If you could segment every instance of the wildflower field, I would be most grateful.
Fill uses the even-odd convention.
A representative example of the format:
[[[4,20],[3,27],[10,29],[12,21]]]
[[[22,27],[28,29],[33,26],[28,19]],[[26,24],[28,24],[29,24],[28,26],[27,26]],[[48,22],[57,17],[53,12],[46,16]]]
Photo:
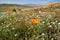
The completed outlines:
[[[60,40],[60,6],[54,6],[50,7],[50,6],[45,8],[41,7],[43,8],[35,8],[32,10],[26,10],[18,9],[18,10],[16,9],[12,11],[10,10],[5,11],[7,12],[2,12],[0,9],[0,40]],[[15,11],[17,10],[17,12]]]

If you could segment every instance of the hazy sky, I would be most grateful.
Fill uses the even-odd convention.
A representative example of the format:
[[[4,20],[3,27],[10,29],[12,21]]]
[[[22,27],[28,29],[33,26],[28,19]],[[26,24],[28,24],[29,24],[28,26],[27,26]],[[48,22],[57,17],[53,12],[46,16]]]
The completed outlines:
[[[4,3],[8,4],[6,3],[11,4],[38,4],[43,5],[53,3],[60,2],[60,0],[0,0],[0,4],[4,4]]]

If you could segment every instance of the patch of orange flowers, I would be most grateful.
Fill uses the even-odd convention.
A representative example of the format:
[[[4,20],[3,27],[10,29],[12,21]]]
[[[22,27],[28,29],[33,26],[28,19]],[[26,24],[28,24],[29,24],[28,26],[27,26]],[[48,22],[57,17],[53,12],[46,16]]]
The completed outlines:
[[[33,19],[32,22],[33,24],[37,24],[41,21],[38,19]]]
[[[48,4],[46,8],[49,8],[53,6],[53,4]]]

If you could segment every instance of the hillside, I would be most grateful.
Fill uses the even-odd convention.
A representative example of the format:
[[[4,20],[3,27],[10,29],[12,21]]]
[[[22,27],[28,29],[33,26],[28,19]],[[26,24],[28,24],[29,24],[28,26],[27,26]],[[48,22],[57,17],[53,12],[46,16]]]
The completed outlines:
[[[60,3],[54,3],[56,4],[51,4],[40,6],[26,6],[11,4],[1,4],[0,7],[0,40],[60,40]]]

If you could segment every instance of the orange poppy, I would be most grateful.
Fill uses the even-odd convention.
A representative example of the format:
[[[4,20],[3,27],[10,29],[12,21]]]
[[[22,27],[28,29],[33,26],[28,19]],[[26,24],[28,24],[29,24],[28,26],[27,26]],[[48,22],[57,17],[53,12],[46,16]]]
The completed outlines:
[[[39,23],[39,19],[33,19],[32,22],[34,24],[38,24]]]

